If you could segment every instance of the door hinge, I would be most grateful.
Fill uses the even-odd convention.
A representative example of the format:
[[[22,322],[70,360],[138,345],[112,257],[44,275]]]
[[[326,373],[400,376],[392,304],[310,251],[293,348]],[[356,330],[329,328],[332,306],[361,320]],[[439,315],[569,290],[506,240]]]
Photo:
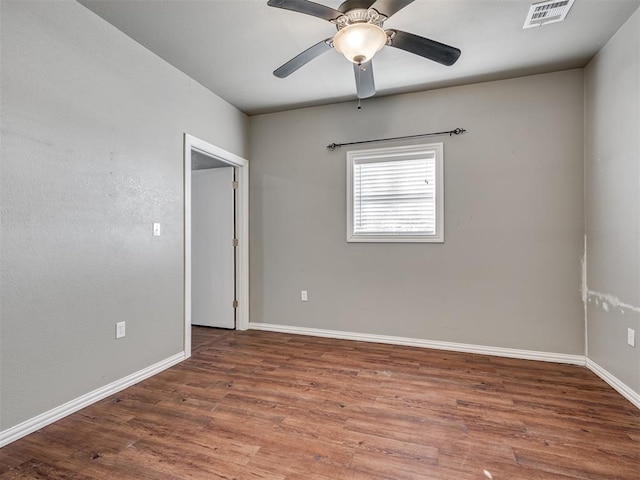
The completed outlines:
[[[233,189],[237,189],[238,187],[238,183],[237,181],[233,181],[232,183],[232,187]]]
[[[232,241],[232,245],[235,247],[239,246],[238,245],[238,239],[236,238],[235,237]]]
[[[235,300],[233,302],[233,308],[238,308],[238,302],[239,301]]]

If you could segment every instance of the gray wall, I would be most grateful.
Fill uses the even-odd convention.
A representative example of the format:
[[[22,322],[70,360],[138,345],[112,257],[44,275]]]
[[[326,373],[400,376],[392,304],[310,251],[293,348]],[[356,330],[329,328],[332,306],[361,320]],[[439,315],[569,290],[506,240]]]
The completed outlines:
[[[586,119],[585,126],[586,212],[587,253],[587,283],[589,291],[587,306],[588,330],[588,357],[636,391],[640,393],[640,10],[638,10],[589,64],[585,72]],[[627,345],[627,328],[636,329],[636,348]]]
[[[183,350],[183,133],[189,133],[244,157],[248,119],[235,109],[75,2],[1,1],[1,89],[2,93],[0,314],[1,324],[1,430],[5,429],[166,358]],[[127,321],[126,338],[115,341],[115,322]],[[152,222],[162,222],[162,237],[152,237]]]
[[[251,254],[250,265],[252,322],[258,322],[571,354],[584,354],[584,315],[580,296],[583,229],[583,71],[577,70],[364,101],[363,110],[357,112],[355,102],[250,117],[251,189]],[[462,136],[420,140],[445,142],[445,244],[347,244],[345,240],[345,154],[348,148],[330,152],[325,148],[327,144],[445,130],[464,126],[469,132]],[[309,302],[299,302],[301,289],[309,290]]]

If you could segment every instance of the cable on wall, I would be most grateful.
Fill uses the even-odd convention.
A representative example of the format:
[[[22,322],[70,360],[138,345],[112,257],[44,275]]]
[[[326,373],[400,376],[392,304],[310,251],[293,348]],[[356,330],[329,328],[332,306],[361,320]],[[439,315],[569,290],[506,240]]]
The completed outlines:
[[[466,132],[466,130],[462,128],[456,128],[456,129],[448,131],[419,134],[407,136],[402,136],[389,138],[360,141],[344,143],[333,143],[327,146],[327,150],[333,151],[343,146],[363,144],[378,142],[392,141],[424,137],[437,136],[447,135],[451,136],[455,135],[459,135]]]

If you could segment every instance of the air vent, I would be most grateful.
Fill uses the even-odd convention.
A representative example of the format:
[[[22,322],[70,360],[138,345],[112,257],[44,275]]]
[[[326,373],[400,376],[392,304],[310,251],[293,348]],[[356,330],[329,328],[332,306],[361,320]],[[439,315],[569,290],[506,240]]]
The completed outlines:
[[[542,26],[547,24],[559,22],[564,20],[572,6],[575,0],[549,0],[537,3],[531,5],[526,19],[524,24],[523,29]]]

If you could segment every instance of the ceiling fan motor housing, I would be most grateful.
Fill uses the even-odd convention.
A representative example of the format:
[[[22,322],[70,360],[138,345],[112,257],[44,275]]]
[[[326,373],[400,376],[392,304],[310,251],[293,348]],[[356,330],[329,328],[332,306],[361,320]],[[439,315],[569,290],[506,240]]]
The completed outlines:
[[[347,12],[335,20],[338,30],[348,25],[358,23],[370,23],[381,27],[383,22],[388,18],[382,15],[371,7],[370,9],[354,9]]]

